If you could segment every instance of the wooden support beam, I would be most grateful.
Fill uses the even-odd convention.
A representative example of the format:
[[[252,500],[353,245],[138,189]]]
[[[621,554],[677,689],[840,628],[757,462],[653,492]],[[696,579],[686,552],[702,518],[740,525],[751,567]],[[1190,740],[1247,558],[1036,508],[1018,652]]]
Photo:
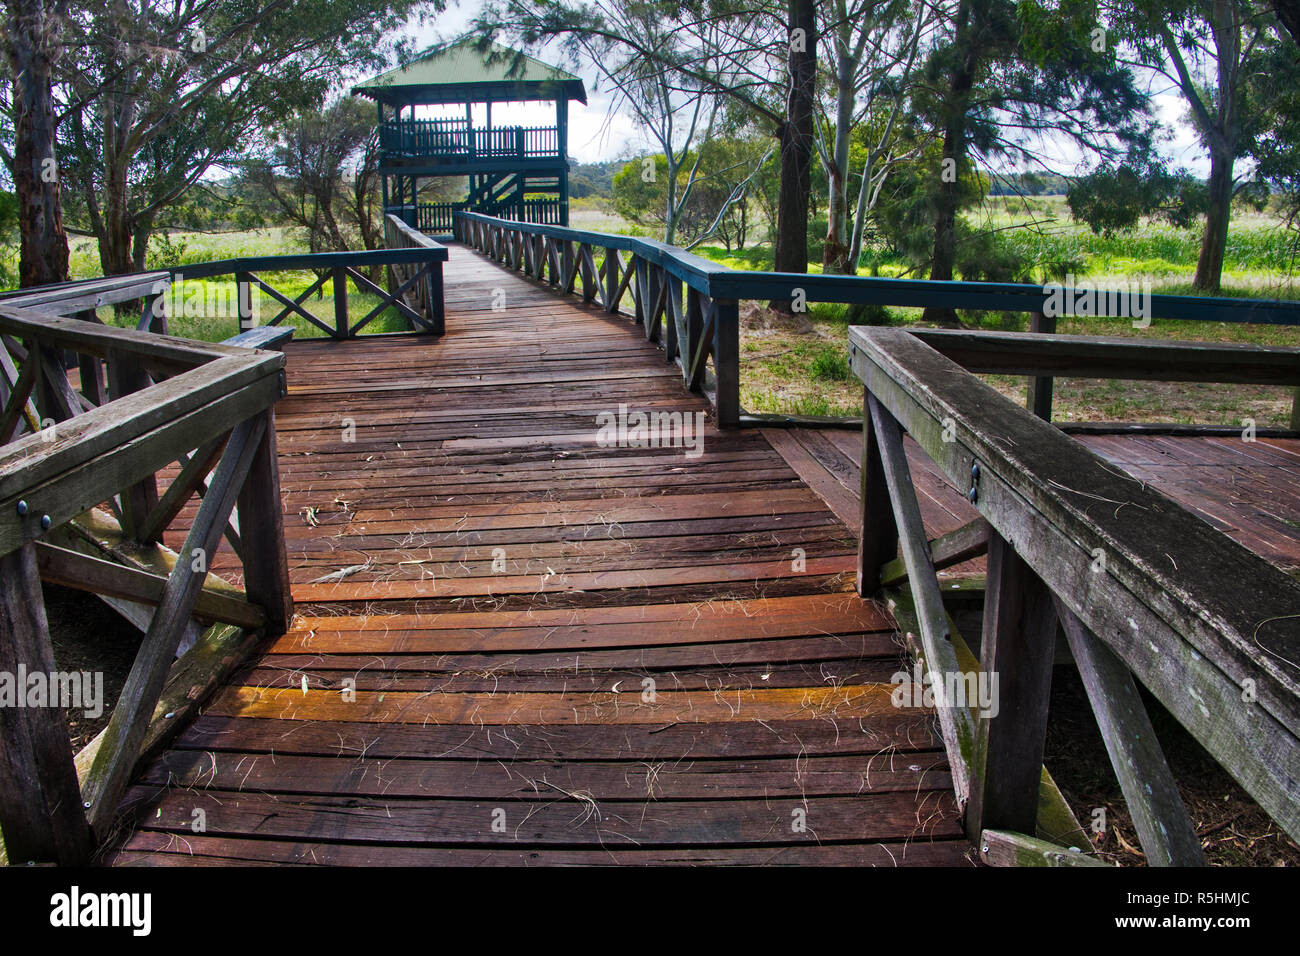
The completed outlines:
[[[861,522],[858,538],[859,543],[856,582],[857,593],[865,598],[875,595],[884,576],[883,569],[897,560],[902,566],[905,577],[907,569],[905,561],[898,557],[899,535],[881,456],[879,436],[870,411],[872,393],[863,388],[863,434],[860,483]]]
[[[83,810],[63,708],[46,699],[46,706],[18,706],[12,701],[0,707],[0,824],[3,831],[6,853],[11,863],[53,862],[65,865],[85,864],[92,849],[91,833]],[[0,558],[0,671],[16,681],[19,673],[50,675],[55,669],[34,547],[30,542]],[[25,695],[28,689],[24,686],[14,686],[15,693]]]
[[[980,517],[959,528],[933,539],[929,543],[932,565],[936,571],[942,570],[984,554],[988,548],[990,529],[986,520]],[[880,571],[880,587],[890,587],[907,580],[907,570],[904,562],[899,558],[888,562]]]
[[[571,241],[565,240],[562,245],[563,256],[562,261],[562,272],[563,276],[562,289],[566,293],[574,293],[579,263],[579,258],[575,253],[575,244]]]
[[[157,611],[107,727],[104,743],[86,780],[83,795],[89,806],[91,828],[101,838],[111,826],[149,726],[149,721],[175,654],[183,626],[189,619],[211,561],[253,458],[257,454],[266,420],[259,416],[242,422],[233,431],[210,488],[203,501],[168,582]],[[195,571],[195,557],[203,556],[203,571]]]
[[[330,279],[332,273],[324,272],[313,281],[304,292],[292,300],[275,289],[255,274],[249,273],[249,280],[285,307],[265,325],[276,326],[293,311],[331,336],[335,330],[301,306],[305,301]],[[395,270],[400,269],[400,264],[390,267]]]
[[[1056,867],[1089,867],[1108,866],[1104,862],[1083,852],[1019,833],[1002,830],[988,829],[981,834],[978,843],[981,861],[990,866],[1010,867],[1033,866]]]
[[[1149,866],[1206,866],[1199,837],[1193,827],[1130,671],[1059,599],[1054,603],[1090,702]]]
[[[702,294],[692,287],[687,287],[682,335],[679,341],[679,350],[683,380],[688,389],[694,390],[698,387],[695,382],[694,366],[697,356],[702,364],[704,357],[700,350],[703,338],[707,300]]]
[[[426,276],[426,283],[432,334],[440,336],[445,334],[446,328],[445,290],[443,266],[443,261],[434,261],[431,265]]]
[[[635,270],[636,257],[634,255],[628,262],[623,272],[621,280],[618,283],[614,293],[614,305],[613,312],[619,313],[622,299],[630,287]],[[615,256],[619,255],[616,251]]]
[[[36,542],[36,552],[41,580],[69,588],[153,606],[160,604],[167,582],[166,577],[91,556],[43,542]],[[196,600],[193,616],[206,621],[230,624],[253,630],[261,629],[266,624],[266,616],[261,607],[219,593],[202,591]]]
[[[203,481],[218,461],[226,440],[224,436],[198,449],[184,464],[180,472],[166,490],[156,506],[143,523],[141,533],[145,540],[157,541],[196,491],[200,491]]]
[[[148,762],[164,750],[169,742],[185,728],[211,696],[243,662],[259,641],[256,633],[229,625],[214,625],[198,636],[197,640],[172,664],[163,690],[148,726],[132,776]],[[76,755],[75,762],[79,776],[85,781],[105,740],[105,732],[101,732]]]
[[[689,390],[700,393],[704,388],[707,369],[707,359],[712,352],[715,341],[716,310],[712,302],[700,306],[705,313],[699,329],[694,331],[695,339],[688,356],[689,362],[685,363],[687,376],[686,384]]]
[[[150,474],[122,492],[120,499],[121,503],[123,527],[128,536],[142,544],[152,543],[156,538],[144,536],[148,517],[158,506],[158,496],[156,475]],[[149,387],[151,383],[146,372],[133,355],[122,352],[115,352],[108,357],[108,383],[111,400],[115,400]]]
[[[34,361],[25,361],[13,382],[7,402],[0,416],[0,444],[7,444],[13,437],[18,427],[26,415],[30,427],[35,431],[39,426],[40,418],[31,400],[31,396],[38,379],[40,364]]]
[[[916,606],[926,673],[938,684],[944,683],[945,675],[960,675],[960,669],[948,627],[946,614],[936,576],[930,562],[928,544],[906,457],[900,424],[868,393],[866,398],[881,470],[909,574],[909,585]],[[966,804],[971,785],[969,763],[974,747],[974,732],[970,710],[946,698],[944,704],[937,707],[941,733],[949,759],[956,799],[960,807]],[[863,512],[879,504],[879,494],[863,499]]]
[[[649,289],[651,306],[645,324],[646,340],[658,343],[665,338],[663,329],[667,323],[666,318],[668,287],[663,269],[656,265],[649,265],[650,276]]]
[[[584,243],[579,246],[578,254],[581,261],[582,293],[583,303],[589,303],[594,300],[596,289],[596,272],[592,248],[589,244]]]
[[[739,399],[739,314],[737,300],[715,299],[713,303],[713,353],[716,382],[715,407],[718,428],[738,428],[741,409]]]
[[[681,280],[665,272],[663,277],[666,288],[664,322],[664,338],[665,360],[670,363],[681,354],[681,342],[685,338],[684,319],[683,284]]]
[[[333,333],[334,337],[341,340],[349,337],[348,301],[347,286],[347,268],[339,265],[332,270],[335,322]]]
[[[974,841],[987,828],[1031,833],[1036,824],[1057,623],[1051,592],[1033,570],[999,534],[990,536],[980,669],[993,691],[991,709],[978,723],[966,820],[967,833]]]
[[[622,265],[618,250],[612,247],[606,247],[604,263],[605,283],[603,293],[603,305],[606,312],[613,313],[618,313],[618,290],[621,286],[622,272]]]

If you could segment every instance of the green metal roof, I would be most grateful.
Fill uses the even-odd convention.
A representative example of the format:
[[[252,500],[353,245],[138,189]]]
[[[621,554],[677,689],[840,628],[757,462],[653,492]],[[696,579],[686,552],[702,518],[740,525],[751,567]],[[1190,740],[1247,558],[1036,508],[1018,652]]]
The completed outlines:
[[[575,99],[586,104],[585,89],[580,78],[520,52],[493,42],[483,51],[478,48],[481,41],[469,38],[430,48],[405,65],[389,71],[352,88],[352,93],[390,104],[422,104],[522,100]]]

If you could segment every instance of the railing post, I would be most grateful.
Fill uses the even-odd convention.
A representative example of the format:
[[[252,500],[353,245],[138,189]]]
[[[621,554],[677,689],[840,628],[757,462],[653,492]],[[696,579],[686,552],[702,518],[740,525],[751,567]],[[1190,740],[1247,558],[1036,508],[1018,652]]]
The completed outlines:
[[[586,243],[581,243],[579,247],[580,264],[579,269],[582,279],[582,285],[583,289],[582,296],[584,303],[589,303],[595,298],[595,277],[592,270],[593,258],[592,247]]]
[[[158,502],[157,480],[155,475],[150,475],[121,493],[122,526],[127,537],[141,544],[153,543],[139,540],[137,536]],[[143,389],[151,384],[148,376],[135,358],[123,352],[114,350],[106,354],[108,388],[111,401]]]
[[[621,277],[621,269],[617,249],[606,247],[604,265],[605,280],[604,303],[605,312],[618,313],[618,304],[615,300]]]
[[[53,862],[65,865],[86,864],[92,849],[92,836],[84,811],[64,713],[55,700],[45,700],[45,706],[0,706],[0,822],[8,863]],[[0,559],[0,672],[15,676],[21,673],[51,675],[55,667],[33,542],[28,542]],[[28,693],[25,681],[14,689],[19,695]]]
[[[429,309],[429,317],[433,326],[432,334],[440,336],[445,334],[445,295],[443,269],[443,264],[440,260],[430,263],[430,267],[426,275],[426,291]]]
[[[705,322],[704,317],[704,296],[692,286],[686,286],[685,343],[679,343],[683,378],[688,388],[692,386],[692,365],[698,352]]]
[[[345,339],[349,337],[347,282],[347,275],[344,267],[336,267],[333,271],[333,289],[335,320],[335,326],[334,339]]]
[[[293,611],[283,525],[283,502],[280,488],[275,432],[273,405],[261,413],[266,425],[238,496],[239,526],[242,544],[242,560],[245,592],[249,601],[263,608],[266,614],[266,636],[280,636],[289,629]]]
[[[642,257],[633,252],[630,267],[635,270],[635,285],[633,290],[634,308],[634,324],[645,324],[647,312],[652,304],[646,301],[647,265]]]
[[[980,670],[990,688],[989,713],[980,717],[976,730],[966,822],[967,836],[976,840],[985,828],[1035,835],[1057,623],[1051,592],[1030,566],[997,531],[990,532]]]
[[[576,274],[574,270],[576,259],[573,241],[565,240],[562,246],[562,257],[563,291],[567,293],[573,292],[576,281]]]
[[[1054,379],[1050,376],[1037,376],[1031,378],[1028,385],[1027,408],[1038,417],[1050,422],[1052,417]],[[1034,312],[1031,316],[1030,331],[1035,333],[1054,334],[1057,327],[1056,317],[1049,317],[1040,312]]]
[[[718,428],[738,427],[740,413],[739,390],[739,315],[738,301],[718,299],[713,302],[715,315],[713,350],[716,382],[715,407]]]
[[[899,533],[888,488],[881,451],[880,440],[870,413],[871,393],[864,385],[863,392],[863,435],[860,474],[860,526],[856,585],[857,593],[863,597],[873,596],[878,591],[883,567],[898,556]]]

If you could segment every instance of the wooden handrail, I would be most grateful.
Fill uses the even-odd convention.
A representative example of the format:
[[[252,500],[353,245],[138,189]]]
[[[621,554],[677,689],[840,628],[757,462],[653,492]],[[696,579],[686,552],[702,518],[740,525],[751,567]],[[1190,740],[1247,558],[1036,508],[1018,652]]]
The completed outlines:
[[[41,569],[52,579],[157,608],[84,784],[78,782],[61,703],[31,709],[0,707],[0,738],[9,771],[0,776],[0,824],[9,860],[83,863],[111,826],[181,640],[195,614],[257,628],[269,635],[285,633],[292,611],[275,452],[273,405],[285,394],[284,354],[229,345],[209,345],[0,304],[6,423],[34,398],[39,420],[29,422],[30,433],[0,446],[0,673],[54,671],[40,589]],[[43,540],[95,506],[110,501],[138,546],[151,544],[195,493],[202,498],[184,547],[166,577],[106,561]],[[242,520],[238,537],[248,600],[204,591],[210,565],[238,502]],[[73,389],[53,347],[81,354],[81,392]],[[183,465],[166,494],[159,496],[155,476],[177,460]],[[71,300],[45,295],[42,304],[54,310]],[[10,355],[22,362],[23,372],[14,379]]]
[[[981,667],[1002,669],[1000,684],[1019,688],[999,708],[1023,723],[1015,731],[995,717],[981,721],[974,748],[949,757],[970,764],[973,812],[968,806],[968,833],[990,829],[1032,834],[1033,820],[1023,819],[1024,791],[1017,812],[999,786],[1037,784],[1039,766],[985,776],[982,762],[996,752],[1004,769],[1014,753],[1034,754],[1023,742],[1025,715],[1042,705],[1039,680],[1017,682],[1008,670],[1030,665],[1034,652],[1002,653],[1017,632],[997,623],[998,602],[1016,600],[1022,588],[1043,586],[1058,604],[1077,654],[1086,655],[1097,707],[1107,707],[1103,729],[1115,760],[1140,759],[1130,740],[1146,717],[1128,706],[1109,654],[1133,673],[1292,837],[1300,836],[1300,807],[1295,800],[1300,769],[1300,583],[1161,494],[1120,472],[1079,443],[1001,395],[923,340],[903,329],[852,327],[851,362],[878,421],[866,425],[860,589],[872,593],[893,553],[878,526],[881,508],[899,513],[899,495],[913,494],[906,482],[891,482],[886,495],[878,477],[882,421],[896,422],[918,443],[950,481],[964,489],[990,528],[990,551],[1002,556],[990,566]],[[1157,765],[1121,771],[1126,799],[1153,862],[1200,862],[1197,841],[1186,839],[1186,821]],[[1026,648],[1051,649],[1057,614],[1035,625]],[[897,531],[917,554],[932,552],[916,522],[898,521]],[[908,583],[916,595],[933,586],[933,572],[918,561],[908,566]],[[1116,340],[1117,366],[1128,368],[1131,340]],[[1093,363],[1105,362],[1095,339],[1082,348]],[[1150,357],[1176,356],[1177,344],[1160,343]],[[1295,349],[1266,353],[1290,368]],[[1033,616],[1023,610],[1014,616],[1023,628]],[[930,337],[951,346],[956,338]]]
[[[572,228],[507,221],[473,212],[457,213],[459,222],[504,223],[531,235],[628,251],[657,264],[710,297],[741,300],[827,302],[904,307],[933,307],[1041,313],[1053,299],[1053,293],[1043,285],[966,281],[915,280],[857,276],[780,273],[729,269],[670,245],[647,239],[613,235]],[[1248,299],[1150,294],[1151,318],[1291,325],[1300,325],[1300,301],[1277,299]]]

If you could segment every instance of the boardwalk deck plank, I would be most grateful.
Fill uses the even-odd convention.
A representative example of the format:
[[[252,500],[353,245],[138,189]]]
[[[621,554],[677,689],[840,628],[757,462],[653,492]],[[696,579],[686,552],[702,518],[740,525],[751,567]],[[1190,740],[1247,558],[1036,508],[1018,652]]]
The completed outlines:
[[[890,614],[851,592],[856,543],[847,526],[761,432],[716,430],[704,399],[682,389],[680,373],[627,324],[454,249],[447,269],[448,335],[288,345],[288,397],[276,407],[277,434],[291,583],[299,612],[289,633],[265,644],[136,782],[124,807],[133,822],[107,859],[121,865],[272,863],[381,864],[967,864],[970,860],[931,712],[894,705],[892,679],[905,665]],[[702,418],[703,447],[605,447],[596,416],[621,407]],[[804,445],[806,459],[827,462],[837,447],[828,440]],[[491,310],[493,288],[505,289],[507,310]],[[193,832],[198,809],[204,810],[205,833]]]

